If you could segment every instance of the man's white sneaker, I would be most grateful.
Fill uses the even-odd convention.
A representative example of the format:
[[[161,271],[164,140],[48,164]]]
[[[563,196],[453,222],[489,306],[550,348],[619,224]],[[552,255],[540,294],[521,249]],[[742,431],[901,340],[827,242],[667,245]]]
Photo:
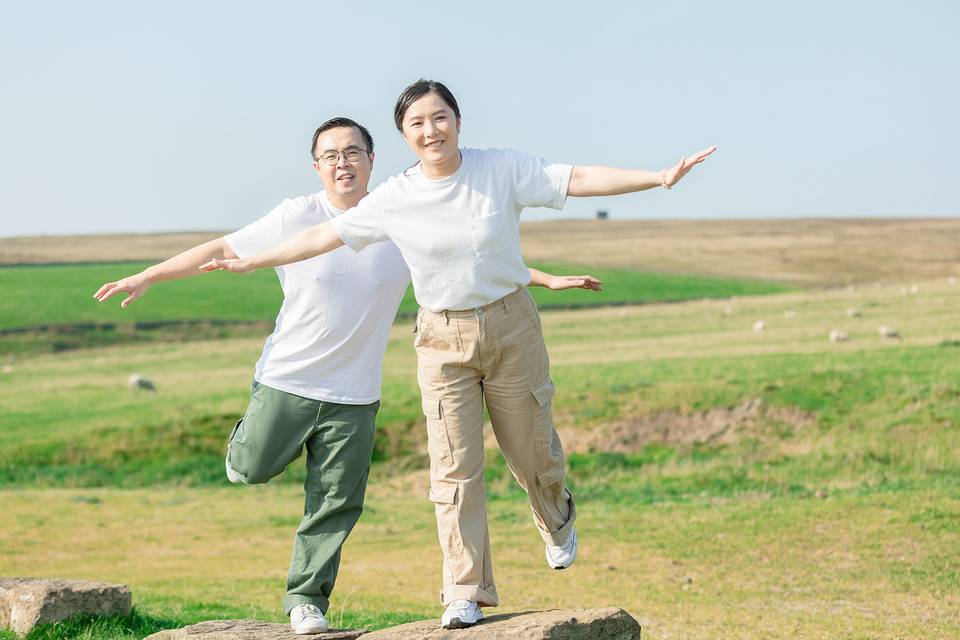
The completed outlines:
[[[294,633],[302,635],[323,633],[328,631],[328,624],[321,610],[316,606],[312,604],[301,604],[293,607],[290,613],[290,617],[291,627]]]
[[[443,628],[450,629],[458,629],[472,626],[483,619],[484,615],[476,602],[465,600],[454,600],[448,604],[446,609],[442,616],[441,621]]]
[[[561,546],[556,546],[546,543],[546,560],[548,565],[553,569],[560,570],[567,568],[574,562],[577,552],[577,541],[575,529],[571,529],[570,535],[566,543]]]

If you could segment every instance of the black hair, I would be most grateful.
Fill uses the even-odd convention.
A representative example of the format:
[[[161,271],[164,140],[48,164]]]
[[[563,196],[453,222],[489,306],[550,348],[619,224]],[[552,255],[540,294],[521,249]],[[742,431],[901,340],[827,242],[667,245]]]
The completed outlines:
[[[328,120],[319,126],[314,133],[310,149],[310,154],[314,161],[319,160],[315,154],[317,141],[321,134],[330,129],[342,127],[354,127],[359,130],[367,146],[367,151],[371,153],[374,151],[374,143],[371,135],[367,128],[353,120],[345,117],[337,117]]]
[[[397,99],[394,110],[395,125],[402,134],[403,128],[403,119],[406,112],[412,103],[428,93],[435,92],[441,97],[454,112],[457,118],[460,118],[461,114],[456,100],[452,93],[443,83],[431,80],[420,79],[407,87]]]

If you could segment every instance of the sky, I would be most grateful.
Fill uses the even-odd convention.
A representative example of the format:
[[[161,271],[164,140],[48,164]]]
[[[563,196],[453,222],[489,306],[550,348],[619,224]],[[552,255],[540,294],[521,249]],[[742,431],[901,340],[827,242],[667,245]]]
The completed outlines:
[[[950,1],[660,2],[566,1],[404,2],[110,0],[7,3],[0,19],[0,236],[233,229],[261,217],[283,199],[322,188],[310,164],[309,142],[318,123],[341,114],[366,124],[376,140],[373,186],[416,161],[392,123],[393,103],[405,86],[421,77],[444,81],[462,107],[462,146],[513,148],[560,162],[658,170],[715,143],[719,150],[675,188],[601,199],[570,199],[562,213],[533,211],[530,218],[590,216],[604,208],[612,218],[737,218],[828,216],[958,216],[960,207],[955,148],[960,147],[960,3]]]

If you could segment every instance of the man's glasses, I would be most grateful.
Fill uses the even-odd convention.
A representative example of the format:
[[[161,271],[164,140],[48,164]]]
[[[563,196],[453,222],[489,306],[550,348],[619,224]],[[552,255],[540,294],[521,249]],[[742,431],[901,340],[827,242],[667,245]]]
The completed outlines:
[[[341,155],[350,163],[355,163],[360,160],[362,153],[368,153],[367,149],[362,149],[358,147],[352,146],[339,152],[331,150],[326,152],[319,156],[318,160],[329,166],[335,166],[338,162]]]

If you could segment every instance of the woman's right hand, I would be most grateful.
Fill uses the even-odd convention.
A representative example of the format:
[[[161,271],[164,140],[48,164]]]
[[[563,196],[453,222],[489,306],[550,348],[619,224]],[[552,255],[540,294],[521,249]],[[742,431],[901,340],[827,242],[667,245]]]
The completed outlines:
[[[235,273],[248,273],[255,270],[249,259],[235,258],[237,259],[212,259],[200,266],[199,269],[204,272],[208,272],[216,270],[223,270]]]
[[[556,291],[574,288],[580,288],[595,291],[602,291],[602,281],[590,275],[579,275],[577,276],[550,276],[547,281],[546,287]]]

